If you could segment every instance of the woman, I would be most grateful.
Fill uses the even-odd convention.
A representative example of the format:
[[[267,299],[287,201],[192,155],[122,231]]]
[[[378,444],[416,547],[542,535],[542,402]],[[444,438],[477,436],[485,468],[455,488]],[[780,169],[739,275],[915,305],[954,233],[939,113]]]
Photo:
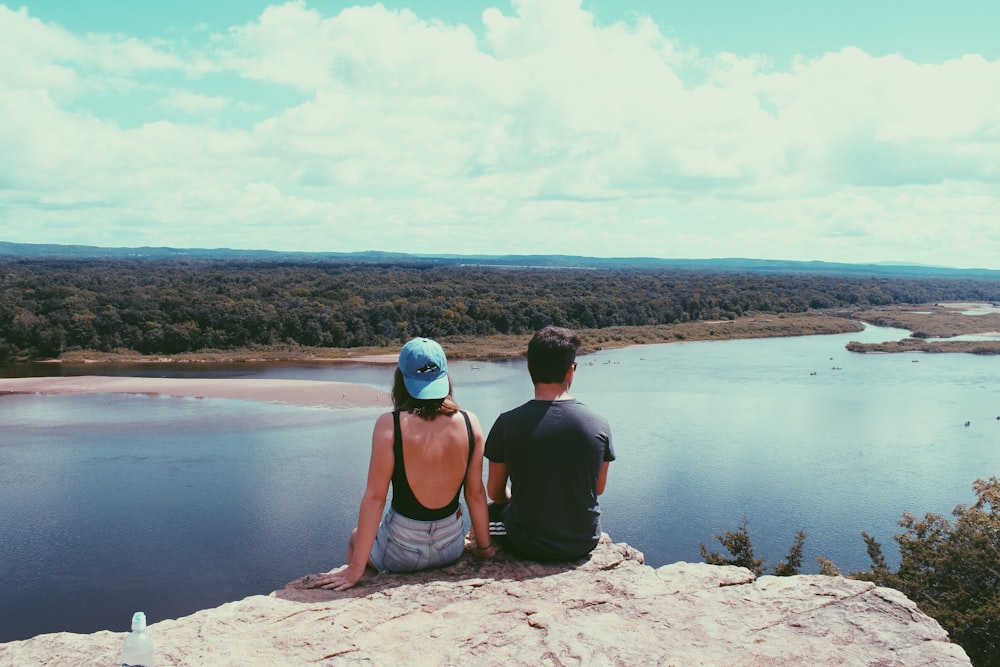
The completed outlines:
[[[367,485],[360,506],[358,524],[349,541],[346,566],[317,577],[310,586],[341,591],[356,585],[368,566],[380,572],[405,572],[451,564],[460,557],[465,546],[459,495],[463,487],[477,544],[471,551],[475,556],[491,559],[497,552],[489,537],[486,495],[482,479],[483,433],[476,415],[459,409],[453,398],[445,354],[439,344],[424,337],[409,341],[400,352],[392,393],[394,412],[381,415],[375,423]],[[391,506],[383,515],[390,481],[394,490]]]

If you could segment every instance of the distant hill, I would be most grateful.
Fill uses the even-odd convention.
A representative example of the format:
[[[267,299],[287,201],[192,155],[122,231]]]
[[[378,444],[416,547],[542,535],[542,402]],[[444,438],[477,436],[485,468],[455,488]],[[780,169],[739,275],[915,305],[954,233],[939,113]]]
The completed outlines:
[[[0,257],[31,258],[114,259],[175,259],[312,262],[398,263],[448,265],[474,265],[517,268],[588,269],[652,269],[777,274],[806,274],[905,277],[954,277],[1000,279],[1000,271],[987,269],[961,269],[927,265],[886,263],[868,264],[752,259],[748,258],[670,259],[644,257],[622,258],[604,258],[562,255],[466,255],[446,254],[436,255],[397,253],[374,251],[344,253],[336,252],[293,252],[220,248],[211,249],[159,247],[106,247],[75,245],[13,243],[0,241]]]

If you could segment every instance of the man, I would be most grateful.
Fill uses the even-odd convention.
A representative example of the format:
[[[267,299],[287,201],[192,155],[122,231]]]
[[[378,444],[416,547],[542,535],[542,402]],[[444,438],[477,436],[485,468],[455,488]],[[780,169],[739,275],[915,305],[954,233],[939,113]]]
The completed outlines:
[[[597,544],[600,534],[598,496],[604,492],[610,462],[615,459],[608,422],[605,418],[576,400],[569,393],[577,366],[575,359],[581,341],[573,331],[549,325],[536,333],[528,345],[528,368],[534,387],[534,399],[498,417],[487,438],[485,455],[489,460],[487,491],[494,504],[490,508],[491,524],[502,523],[502,530],[490,532],[507,535],[499,541],[507,549],[524,557],[544,561],[580,559],[590,553]]]

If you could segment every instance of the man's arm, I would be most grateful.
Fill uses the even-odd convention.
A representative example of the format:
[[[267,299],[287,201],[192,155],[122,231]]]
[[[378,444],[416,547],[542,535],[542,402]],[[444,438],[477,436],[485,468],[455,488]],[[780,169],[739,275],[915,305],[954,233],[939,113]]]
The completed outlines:
[[[602,463],[597,482],[597,494],[600,495],[604,492],[606,485],[610,462],[606,461]]]
[[[487,492],[491,500],[497,504],[506,504],[510,499],[510,495],[507,486],[508,476],[506,464],[490,461],[488,471]]]

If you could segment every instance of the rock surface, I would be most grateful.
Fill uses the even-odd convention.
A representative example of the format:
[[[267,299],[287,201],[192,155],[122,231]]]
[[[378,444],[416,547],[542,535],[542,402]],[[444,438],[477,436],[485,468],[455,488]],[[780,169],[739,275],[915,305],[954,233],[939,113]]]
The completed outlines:
[[[501,665],[505,666],[610,665],[745,666],[860,665],[885,667],[971,665],[966,655],[936,623],[899,592],[863,582],[828,576],[760,577],[742,568],[680,563],[655,569],[642,564],[642,554],[629,546],[604,540],[588,560],[567,564],[540,564],[500,558],[492,562],[479,562],[467,555],[450,568],[407,575],[384,575],[363,579],[355,589],[341,593],[304,588],[308,575],[267,596],[254,596],[178,619],[155,622],[149,628],[156,644],[157,667],[192,665],[212,667],[259,665]],[[104,631],[88,635],[57,633],[0,645],[0,665],[115,665],[125,634]]]

